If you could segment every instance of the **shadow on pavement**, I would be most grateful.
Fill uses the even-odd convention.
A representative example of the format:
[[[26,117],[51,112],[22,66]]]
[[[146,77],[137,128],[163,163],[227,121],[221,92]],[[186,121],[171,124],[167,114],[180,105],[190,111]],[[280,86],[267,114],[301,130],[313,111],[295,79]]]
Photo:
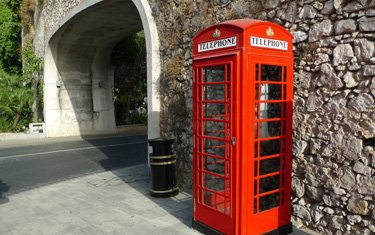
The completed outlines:
[[[118,177],[124,182],[130,186],[139,193],[143,195],[142,201],[146,203],[138,206],[148,208],[152,205],[156,205],[169,214],[168,216],[172,216],[177,219],[191,229],[192,219],[192,212],[193,208],[192,197],[190,193],[182,191],[177,195],[173,197],[165,198],[155,198],[150,195],[150,187],[149,170],[147,165],[143,164],[129,169],[130,170],[124,169],[111,172]],[[148,210],[149,215],[153,216],[154,212],[152,210]],[[156,207],[154,211],[158,210]],[[138,209],[143,210],[142,208]]]
[[[0,204],[3,204],[9,201],[9,199],[3,196],[3,193],[6,193],[8,190],[9,192],[10,186],[2,182],[1,178],[0,180]]]
[[[122,151],[117,151],[116,147],[106,148],[97,147],[97,149],[107,157],[96,162],[106,171],[110,171],[125,183],[142,195],[142,199],[139,200],[145,203],[141,204],[136,204],[129,205],[129,212],[134,210],[134,214],[143,213],[150,217],[155,216],[155,220],[159,216],[172,216],[190,228],[192,220],[192,198],[190,194],[185,192],[180,192],[177,196],[169,198],[155,198],[151,196],[149,191],[150,187],[149,170],[147,165],[148,159],[148,150],[147,135],[138,135],[141,134],[147,134],[141,132],[134,136],[130,142],[137,143],[126,148],[122,148]],[[86,141],[96,147],[97,145],[94,140],[87,138]],[[164,215],[160,215],[160,211],[164,211]],[[127,198],[126,193],[123,198]],[[149,211],[144,212],[145,208]],[[115,145],[121,143],[112,143]]]
[[[95,147],[102,153],[103,157],[101,158],[87,157],[92,161],[96,162],[106,171],[113,170],[136,165],[141,164],[147,163],[148,156],[147,137],[147,127],[140,127],[134,128],[128,127],[127,131],[123,134],[118,136],[122,138],[107,138],[109,139],[102,138],[98,139],[87,137],[83,137],[84,141]]]

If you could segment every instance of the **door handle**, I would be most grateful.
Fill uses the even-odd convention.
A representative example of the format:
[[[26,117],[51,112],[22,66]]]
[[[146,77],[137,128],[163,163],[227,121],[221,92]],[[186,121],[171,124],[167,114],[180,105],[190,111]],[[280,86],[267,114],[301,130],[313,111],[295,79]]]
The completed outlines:
[[[235,146],[236,146],[236,137],[232,137],[232,145]]]

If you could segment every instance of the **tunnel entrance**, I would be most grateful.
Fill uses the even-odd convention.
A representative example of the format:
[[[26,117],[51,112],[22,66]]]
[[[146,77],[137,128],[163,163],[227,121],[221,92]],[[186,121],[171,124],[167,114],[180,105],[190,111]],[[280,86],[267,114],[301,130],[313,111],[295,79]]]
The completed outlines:
[[[45,90],[44,88],[46,133],[48,137],[109,133],[116,133],[115,100],[115,87],[114,78],[119,67],[114,66],[111,62],[113,49],[130,36],[143,30],[146,47],[144,54],[147,58],[145,64],[147,72],[141,75],[146,80],[147,94],[141,92],[142,98],[147,97],[147,112],[148,134],[149,138],[159,137],[159,111],[160,107],[159,88],[160,63],[159,52],[159,42],[156,25],[152,16],[147,0],[136,0],[130,1],[116,0],[110,1],[88,0],[73,9],[53,32],[46,49],[45,60]]]

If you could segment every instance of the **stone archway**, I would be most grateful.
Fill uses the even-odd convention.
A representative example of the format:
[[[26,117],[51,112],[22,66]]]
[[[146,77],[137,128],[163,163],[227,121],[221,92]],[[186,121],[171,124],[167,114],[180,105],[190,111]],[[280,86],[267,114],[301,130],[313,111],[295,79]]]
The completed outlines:
[[[58,25],[53,31],[48,39],[45,52],[44,93],[46,131],[47,137],[78,135],[116,132],[113,102],[113,70],[110,64],[110,58],[113,47],[125,37],[142,29],[144,30],[146,39],[147,57],[148,130],[149,138],[158,137],[160,133],[159,124],[160,109],[159,88],[160,65],[159,50],[159,40],[155,23],[147,0],[135,0],[131,1],[117,0],[110,1],[98,0],[88,0],[73,8]]]

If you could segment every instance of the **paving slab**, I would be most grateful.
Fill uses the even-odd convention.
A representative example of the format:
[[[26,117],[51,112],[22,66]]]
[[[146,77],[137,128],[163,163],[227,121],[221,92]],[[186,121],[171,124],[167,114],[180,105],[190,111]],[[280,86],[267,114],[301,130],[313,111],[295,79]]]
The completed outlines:
[[[192,195],[184,191],[172,198],[154,198],[149,195],[149,181],[147,165],[138,165],[131,167],[85,176],[11,195],[0,203],[0,234],[5,235],[39,234],[44,235],[59,234],[112,235],[120,234],[139,235],[146,234],[159,235],[197,235],[201,234],[191,228],[192,208]],[[293,233],[297,234],[309,234],[307,233]]]

